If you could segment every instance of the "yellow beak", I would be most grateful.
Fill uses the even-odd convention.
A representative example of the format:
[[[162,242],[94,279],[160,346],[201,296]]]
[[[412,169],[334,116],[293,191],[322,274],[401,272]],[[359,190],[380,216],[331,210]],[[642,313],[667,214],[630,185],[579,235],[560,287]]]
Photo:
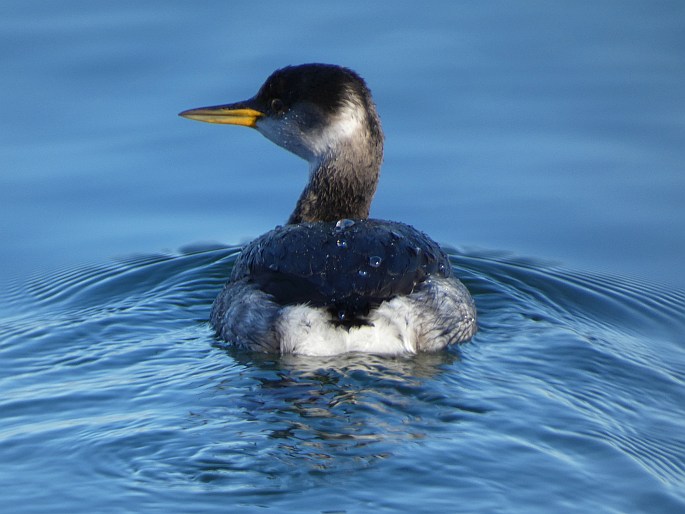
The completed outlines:
[[[239,103],[206,107],[187,110],[179,113],[179,116],[194,120],[218,124],[226,124],[250,127],[255,127],[257,120],[265,114],[248,106],[246,102]]]

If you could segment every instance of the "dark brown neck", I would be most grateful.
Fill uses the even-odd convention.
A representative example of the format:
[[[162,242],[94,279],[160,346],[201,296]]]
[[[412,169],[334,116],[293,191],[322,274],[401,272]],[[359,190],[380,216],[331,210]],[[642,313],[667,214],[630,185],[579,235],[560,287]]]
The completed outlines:
[[[288,220],[289,224],[305,222],[327,221],[335,221],[346,218],[357,219],[364,219],[368,217],[372,200],[375,193],[379,175],[379,165],[362,168],[357,168],[348,163],[341,165],[334,162],[323,163],[313,171],[309,182],[299,199],[295,209]]]
[[[383,136],[377,119],[374,115],[375,124],[344,141],[340,142],[317,161],[311,164],[310,180],[299,199],[295,208],[288,221],[289,224],[305,222],[334,221],[346,218],[355,219],[368,219],[371,203],[378,183],[383,153]]]

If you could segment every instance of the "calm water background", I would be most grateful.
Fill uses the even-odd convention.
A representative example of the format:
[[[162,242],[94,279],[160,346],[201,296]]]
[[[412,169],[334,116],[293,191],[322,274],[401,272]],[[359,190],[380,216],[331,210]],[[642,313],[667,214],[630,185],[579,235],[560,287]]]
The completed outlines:
[[[462,512],[677,512],[685,509],[685,273],[685,5],[681,2],[490,2],[382,3],[172,2],[4,1],[0,7],[0,239],[0,510],[8,512],[371,511]],[[452,249],[453,262],[477,301],[481,330],[472,343],[444,354],[404,359],[349,356],[328,360],[259,358],[216,348],[205,322],[211,301],[229,272],[239,244],[285,221],[306,178],[305,164],[248,130],[193,123],[175,117],[182,109],[248,98],[275,67],[310,61],[342,63],[364,75],[373,90],[387,135],[386,156],[373,216],[410,222]]]

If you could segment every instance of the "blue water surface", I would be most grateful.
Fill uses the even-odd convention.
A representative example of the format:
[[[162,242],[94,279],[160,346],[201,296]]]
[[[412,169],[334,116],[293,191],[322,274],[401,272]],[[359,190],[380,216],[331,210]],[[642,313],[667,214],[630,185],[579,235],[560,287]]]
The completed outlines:
[[[658,1],[545,2],[323,3],[132,1],[116,2],[6,0],[0,8],[0,147],[3,157],[0,185],[0,512],[677,512],[685,510],[685,174],[685,3]],[[439,354],[400,358],[349,355],[326,359],[260,356],[219,348],[206,322],[211,303],[229,274],[241,244],[286,220],[306,179],[306,164],[249,130],[187,122],[175,115],[183,109],[248,98],[271,71],[284,65],[312,61],[339,63],[359,71],[372,88],[386,132],[386,156],[373,216],[411,223],[443,243],[478,306],[480,330],[472,342]]]

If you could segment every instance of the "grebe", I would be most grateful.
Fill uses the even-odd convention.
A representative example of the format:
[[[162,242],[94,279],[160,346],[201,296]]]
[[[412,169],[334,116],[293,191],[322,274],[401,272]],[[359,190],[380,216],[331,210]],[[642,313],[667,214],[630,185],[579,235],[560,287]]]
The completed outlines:
[[[383,132],[371,94],[363,79],[348,68],[324,64],[306,64],[275,70],[252,99],[241,102],[183,111],[180,116],[205,122],[253,127],[273,142],[310,162],[310,178],[285,226],[280,226],[249,243],[236,261],[230,279],[213,304],[210,321],[218,337],[241,348],[255,351],[318,355],[332,355],[354,351],[395,355],[437,350],[470,339],[476,331],[476,309],[467,288],[454,276],[448,257],[430,237],[406,224],[368,218],[371,202],[376,189],[383,153]]]

